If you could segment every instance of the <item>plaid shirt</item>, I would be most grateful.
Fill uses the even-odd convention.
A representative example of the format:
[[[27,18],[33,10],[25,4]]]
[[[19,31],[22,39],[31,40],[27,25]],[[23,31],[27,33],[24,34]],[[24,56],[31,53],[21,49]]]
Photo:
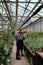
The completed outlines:
[[[24,40],[25,38],[26,37],[22,34],[21,36],[18,34],[15,35],[16,43],[19,39]]]

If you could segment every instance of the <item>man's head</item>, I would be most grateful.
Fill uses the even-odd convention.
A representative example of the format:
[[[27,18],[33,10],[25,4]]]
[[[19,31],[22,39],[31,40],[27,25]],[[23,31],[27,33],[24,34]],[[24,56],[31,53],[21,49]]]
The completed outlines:
[[[21,35],[22,35],[22,29],[20,29],[22,28],[18,29],[18,34]]]

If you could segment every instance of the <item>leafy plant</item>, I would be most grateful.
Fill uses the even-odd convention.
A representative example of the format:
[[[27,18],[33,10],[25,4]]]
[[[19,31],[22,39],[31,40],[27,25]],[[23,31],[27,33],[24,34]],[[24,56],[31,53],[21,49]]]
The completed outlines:
[[[36,33],[38,32],[33,32],[29,34],[28,33],[28,37],[26,37],[26,43],[28,47],[31,47],[35,52],[38,48],[42,48],[43,46],[43,33],[41,32]]]
[[[11,50],[14,40],[12,35],[11,30],[8,29],[6,33],[4,34],[3,35],[3,39],[0,44],[0,65],[3,64],[3,65],[7,65],[8,62],[7,61],[9,57]]]

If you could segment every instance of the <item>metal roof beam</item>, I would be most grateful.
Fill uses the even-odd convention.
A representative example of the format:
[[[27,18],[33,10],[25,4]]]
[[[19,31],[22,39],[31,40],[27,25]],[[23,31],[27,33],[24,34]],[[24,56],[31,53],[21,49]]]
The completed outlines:
[[[17,17],[22,17],[25,18],[27,16],[19,16]],[[10,17],[16,17],[16,16],[11,15]],[[10,16],[4,16],[3,14],[3,17],[8,17]]]
[[[28,3],[25,8],[23,15],[24,16],[26,9],[27,11],[27,7],[28,7],[30,3]],[[22,21],[22,18],[24,17],[22,17],[20,21]],[[28,1],[30,2],[31,0]]]
[[[28,1],[29,2],[21,1],[17,2],[20,3],[39,3],[37,2],[30,2]],[[16,3],[16,1],[6,1],[6,3]],[[4,1],[0,1],[0,3],[4,3]],[[40,4],[43,4],[43,2],[40,2]]]
[[[33,14],[29,17],[28,17],[24,23],[19,27],[21,27],[28,22],[31,18],[32,17],[38,13],[43,7],[43,3],[40,7],[39,6],[35,12],[33,12]]]
[[[0,18],[1,16],[2,20],[6,22],[1,13],[0,14]]]
[[[30,12],[24,21],[26,20],[36,7],[39,3],[41,0],[39,0],[37,4],[36,2],[36,4],[32,10]]]
[[[16,0],[16,22],[17,22],[18,10],[18,0]]]
[[[19,6],[25,9],[26,8],[20,5]],[[31,11],[29,9],[26,10]]]
[[[39,17],[38,19],[33,22],[32,22],[26,26],[21,29],[24,29],[28,27],[28,26],[34,23],[35,23],[41,19],[43,19],[43,17]]]
[[[8,19],[10,20],[8,21],[11,21],[10,12],[6,1],[4,0],[3,0],[7,9],[9,15]]]

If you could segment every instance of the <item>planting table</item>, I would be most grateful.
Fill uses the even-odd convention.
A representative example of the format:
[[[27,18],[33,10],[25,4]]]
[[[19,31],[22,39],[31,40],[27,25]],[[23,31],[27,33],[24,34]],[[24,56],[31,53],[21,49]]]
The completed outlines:
[[[39,52],[39,51],[34,52],[30,47],[29,49],[25,43],[24,45],[24,51],[26,55],[26,56],[30,62],[31,65],[43,65],[43,52]]]
[[[40,52],[36,51],[36,52],[43,60],[43,52]]]
[[[37,65],[43,65],[43,52],[40,52],[36,51],[37,59]]]
[[[31,50],[33,49],[28,48],[26,44],[23,45],[30,51],[30,52],[34,57],[35,55],[35,53]]]
[[[32,49],[28,48],[26,44],[24,44],[24,51],[28,60],[29,61],[31,65],[36,65],[36,56]]]

